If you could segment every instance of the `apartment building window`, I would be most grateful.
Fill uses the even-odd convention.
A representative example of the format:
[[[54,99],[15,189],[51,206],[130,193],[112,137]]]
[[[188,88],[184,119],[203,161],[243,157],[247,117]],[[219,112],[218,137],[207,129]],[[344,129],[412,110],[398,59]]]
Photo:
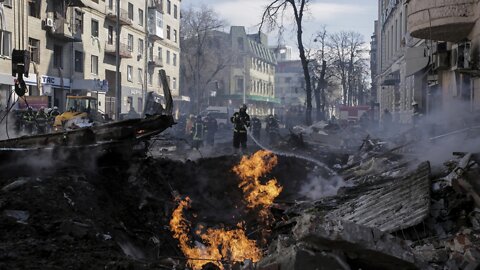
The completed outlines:
[[[175,90],[176,90],[177,86],[177,81],[175,77],[173,77],[172,82],[172,89]]]
[[[28,0],[28,11],[29,16],[36,17],[36,18],[40,18],[40,5],[41,1],[35,0]]]
[[[153,85],[153,73],[148,73],[148,85]]]
[[[177,19],[178,17],[178,9],[177,5],[174,5],[174,18]]]
[[[75,61],[74,59],[75,71],[78,72],[83,72],[84,68],[83,61],[83,52],[79,51],[75,51]]]
[[[170,51],[167,50],[166,53],[166,63],[169,64],[170,64]]]
[[[108,26],[108,34],[107,43],[109,44],[113,44],[113,26]]]
[[[143,83],[143,72],[142,68],[138,68],[138,83],[141,84]]]
[[[132,20],[134,19],[134,8],[132,3],[128,3],[128,17],[131,21]]]
[[[62,46],[56,45],[54,46],[53,55],[53,64],[54,68],[63,68],[63,50]]]
[[[81,34],[83,34],[83,12],[81,10],[77,9],[75,9],[75,27],[76,33]]]
[[[4,2],[4,6],[6,6],[12,8],[12,0],[5,0]]]
[[[97,37],[98,39],[99,33],[99,22],[97,20],[93,19],[91,21],[91,33],[92,37]]]
[[[11,55],[12,47],[11,42],[12,44],[12,37],[11,32],[3,31],[0,32],[1,51],[1,55],[10,57]]]
[[[127,43],[128,41],[127,47],[128,45],[128,49],[131,53],[133,50],[133,35],[129,34],[128,35],[128,39]]]
[[[139,38],[138,41],[138,53],[139,55],[143,55],[144,51],[144,40]]]
[[[168,24],[167,26],[167,39],[170,40],[171,38],[171,28]]]
[[[137,108],[139,112],[142,112],[143,108],[143,99],[140,97],[138,97],[137,100]]]
[[[177,31],[175,28],[173,31],[174,42],[177,43]]]
[[[139,21],[139,25],[142,26],[144,25],[144,14],[143,10],[139,8],[138,11]]]
[[[98,75],[98,56],[92,55],[91,58],[91,73],[97,75]]]
[[[167,0],[167,13],[170,14],[171,14],[171,0]]]
[[[158,56],[161,60],[163,57],[162,52],[162,48],[160,47],[158,47]]]
[[[239,92],[243,91],[244,87],[244,82],[243,78],[237,78],[236,81],[236,88],[235,88],[237,92]]]
[[[29,49],[31,53],[30,57],[31,61],[38,64],[39,62],[40,64],[40,41],[32,38],[29,38]]]
[[[127,67],[127,80],[130,82],[132,82],[132,79],[133,67],[129,65]]]
[[[177,66],[177,54],[173,53],[173,60],[172,58],[173,62],[173,66]]]

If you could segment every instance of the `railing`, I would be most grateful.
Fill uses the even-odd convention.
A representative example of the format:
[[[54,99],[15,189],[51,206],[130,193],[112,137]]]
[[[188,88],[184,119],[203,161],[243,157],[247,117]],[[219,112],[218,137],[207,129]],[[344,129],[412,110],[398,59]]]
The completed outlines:
[[[156,57],[150,57],[148,61],[149,65],[151,65],[159,67],[163,66],[163,61],[162,57],[158,56],[154,56]]]
[[[120,15],[119,20],[121,24],[132,24],[132,19],[130,19],[128,15],[128,11],[124,10],[125,9],[120,8]],[[107,18],[109,18],[113,20],[116,20],[117,16],[117,10],[115,6],[106,6],[106,12]]]
[[[118,44],[120,45],[120,48],[119,53],[120,57],[127,58],[131,58],[132,56],[132,52],[128,49],[128,45],[123,43]],[[105,53],[113,55],[116,55],[116,46],[115,42],[110,43],[106,42],[105,45]]]

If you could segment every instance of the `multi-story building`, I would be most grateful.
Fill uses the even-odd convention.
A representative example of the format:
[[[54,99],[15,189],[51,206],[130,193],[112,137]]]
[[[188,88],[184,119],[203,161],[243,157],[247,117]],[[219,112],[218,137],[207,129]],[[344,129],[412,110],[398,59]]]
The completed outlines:
[[[292,48],[288,46],[279,46],[270,48],[275,54],[277,61],[275,76],[275,97],[281,101],[282,106],[285,110],[292,106],[303,106],[305,103],[305,83],[302,65],[300,60],[292,60]]]
[[[426,69],[428,62],[427,50],[425,41],[410,37],[407,25],[407,20],[408,0],[378,0],[379,5],[378,14],[379,18],[375,25],[376,37],[372,37],[372,49],[376,44],[376,52],[371,54],[375,57],[376,66],[372,65],[372,73],[377,77],[373,78],[372,87],[377,93],[377,101],[380,106],[380,113],[387,109],[392,113],[396,122],[403,123],[408,123],[411,121],[412,109],[411,105],[414,101],[419,104],[422,109],[425,105],[425,87],[427,82]]]
[[[478,51],[480,47],[480,1],[476,0],[447,1],[433,0],[379,0],[379,17],[377,37],[378,46],[377,53],[377,75],[376,80],[378,91],[378,100],[382,109],[387,108],[391,110],[399,122],[408,123],[411,119],[411,106],[413,102],[418,104],[421,111],[429,117],[439,112],[458,115],[459,110],[467,114],[480,108],[480,76]]]
[[[480,1],[476,0],[443,1],[437,0],[410,0],[408,4],[408,15],[407,22],[410,33],[414,37],[428,40],[428,44],[431,49],[431,73],[425,102],[427,112],[433,112],[440,110],[447,112],[456,112],[463,111],[468,113],[480,109],[480,59],[478,53],[480,49]]]
[[[232,64],[222,70],[216,78],[219,83],[219,92],[223,94],[215,96],[213,102],[219,105],[223,105],[238,108],[243,102],[249,106],[249,113],[253,115],[265,115],[274,113],[275,106],[279,104],[279,100],[275,96],[275,72],[276,60],[274,54],[268,47],[267,37],[264,33],[247,35],[244,26],[232,26],[229,33],[217,32],[214,34],[219,38],[228,41],[229,48],[223,48],[232,54]]]
[[[151,0],[138,2],[125,0],[120,0],[120,8],[116,4],[116,0],[76,0],[72,1],[62,0],[41,0],[37,1],[9,0],[0,5],[2,19],[1,30],[0,88],[2,93],[0,103],[4,104],[13,83],[10,59],[12,48],[30,50],[31,58],[30,74],[26,80],[30,96],[49,96],[49,105],[64,108],[65,95],[81,93],[98,97],[99,110],[113,116],[115,112],[116,54],[116,21],[120,23],[120,42],[119,47],[120,65],[121,113],[126,113],[132,108],[138,112],[142,111],[146,90],[163,93],[158,71],[165,68],[173,95],[178,94],[179,60],[179,44],[178,33],[180,26],[180,8],[181,0]],[[120,14],[117,18],[117,7]]]

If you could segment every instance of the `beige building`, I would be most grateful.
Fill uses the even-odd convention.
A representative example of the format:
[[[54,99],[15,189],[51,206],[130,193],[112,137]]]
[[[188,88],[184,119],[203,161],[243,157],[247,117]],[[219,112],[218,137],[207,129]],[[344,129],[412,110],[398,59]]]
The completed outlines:
[[[274,54],[268,47],[267,37],[264,33],[248,35],[243,26],[232,26],[229,33],[216,32],[216,36],[228,41],[229,48],[225,50],[232,52],[232,65],[223,70],[217,77],[219,82],[219,90],[222,94],[217,96],[214,101],[218,105],[228,106],[237,109],[243,103],[247,104],[251,115],[261,115],[273,114],[275,110],[275,106],[279,104],[279,100],[275,96],[275,80],[276,60]]]
[[[4,106],[13,82],[10,57],[12,48],[30,50],[31,58],[30,75],[26,80],[29,87],[29,95],[33,96],[44,95],[49,97],[49,106],[57,106],[62,109],[65,105],[65,95],[70,94],[86,94],[98,97],[99,110],[114,116],[115,110],[116,28],[117,13],[116,0],[44,0],[40,1],[22,0],[11,0],[0,3],[1,29],[0,89],[2,93],[0,103]],[[142,112],[145,91],[155,91],[162,94],[158,71],[162,68],[166,70],[173,94],[178,94],[179,60],[179,48],[180,0],[160,0],[136,1],[120,0],[120,51],[121,103],[122,113],[127,113],[132,108],[137,112]]]
[[[418,69],[409,67],[413,62],[417,61],[415,52],[419,51],[423,54],[425,49],[424,42],[410,37],[407,26],[407,14],[408,0],[403,0],[399,1],[379,0],[379,18],[376,24],[376,70],[372,70],[372,74],[376,74],[376,84],[377,100],[380,106],[380,118],[383,114],[384,110],[389,110],[392,114],[396,122],[403,123],[409,123],[411,120],[412,110],[411,105],[414,101],[420,103],[422,94],[420,90],[416,92],[411,83],[415,81],[422,83],[423,78],[421,71],[426,65]],[[410,55],[415,55],[413,60]],[[417,89],[422,89],[419,85]],[[418,71],[419,76],[415,75]]]

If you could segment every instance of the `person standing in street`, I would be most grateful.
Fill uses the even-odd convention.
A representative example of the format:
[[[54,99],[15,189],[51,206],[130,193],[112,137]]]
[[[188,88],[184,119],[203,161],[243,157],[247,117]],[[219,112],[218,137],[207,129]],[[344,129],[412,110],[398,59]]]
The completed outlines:
[[[218,127],[217,120],[209,113],[204,120],[205,124],[206,132],[206,145],[212,146],[213,148],[214,144],[215,138],[216,131],[217,133]]]
[[[273,115],[269,115],[267,119],[266,126],[266,131],[269,137],[269,144],[272,145],[277,143],[277,141],[279,134],[279,125],[277,120]]]
[[[202,146],[204,138],[205,129],[205,125],[200,114],[196,118],[195,122],[193,123],[192,134],[193,144],[193,148],[197,149],[197,150]]]
[[[262,125],[260,120],[258,117],[254,116],[251,120],[251,127],[252,133],[255,139],[260,140],[261,138],[261,131]]]
[[[247,145],[247,128],[250,127],[250,117],[247,113],[247,107],[244,103],[240,108],[239,112],[235,112],[230,119],[234,127],[233,141],[233,145],[235,154],[237,154],[239,149],[241,148],[242,153],[246,151]]]
[[[48,118],[46,113],[45,112],[45,108],[43,107],[41,107],[38,111],[35,117],[35,121],[37,126],[37,133],[40,134],[44,134],[46,131],[46,127]]]

